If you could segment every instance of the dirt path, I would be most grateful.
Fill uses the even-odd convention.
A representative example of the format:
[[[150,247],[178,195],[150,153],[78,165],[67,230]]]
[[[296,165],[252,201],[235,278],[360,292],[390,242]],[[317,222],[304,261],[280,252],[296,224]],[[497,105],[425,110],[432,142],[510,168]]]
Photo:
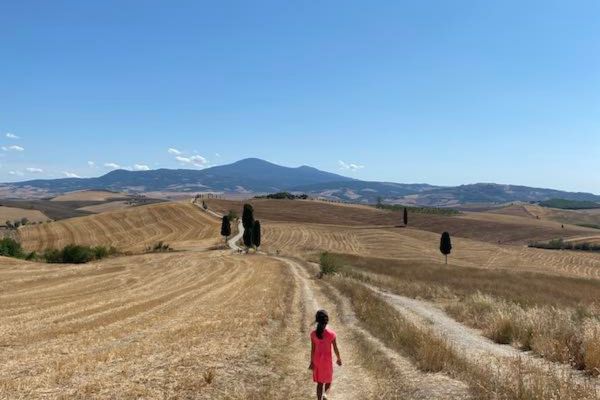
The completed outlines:
[[[302,323],[303,331],[300,340],[303,367],[306,368],[310,359],[310,350],[309,333],[314,320],[314,313],[321,308],[325,308],[330,312],[332,321],[330,328],[340,333],[339,346],[344,365],[342,367],[334,366],[335,381],[331,391],[332,398],[343,399],[360,399],[373,398],[376,384],[369,377],[369,373],[361,367],[361,361],[357,350],[350,341],[344,341],[343,334],[349,327],[343,322],[343,318],[338,318],[340,314],[338,308],[321,293],[319,288],[311,280],[307,271],[297,261],[281,257],[273,257],[288,265],[301,291],[304,311],[305,310]]]
[[[238,233],[226,242],[229,247],[236,252],[242,251],[242,248],[237,245],[237,244],[241,239],[243,237],[244,231],[242,220],[240,218],[238,225]],[[193,199],[191,203],[197,206],[201,210],[219,219],[223,219],[223,215],[219,214],[219,213],[208,208],[204,209],[201,205],[197,204]]]
[[[459,354],[463,355],[472,363],[479,364],[496,365],[500,373],[508,373],[510,369],[514,368],[514,361],[519,359],[531,367],[552,371],[560,376],[565,376],[582,386],[593,385],[600,391],[600,380],[593,378],[589,378],[565,365],[548,361],[534,356],[530,353],[521,351],[509,345],[500,345],[482,336],[478,330],[467,327],[450,317],[443,311],[428,302],[394,294],[373,286],[367,285],[372,290],[377,293],[390,304],[403,316],[419,326],[429,329],[436,334],[446,339],[456,349]]]
[[[238,224],[238,233],[228,241],[228,244],[231,249],[237,252],[242,250],[243,249],[236,244],[241,240],[241,239],[244,233],[244,229],[242,221],[240,220]]]
[[[347,299],[334,288],[317,281],[305,267],[295,260],[282,257],[274,257],[289,266],[302,291],[307,314],[306,326],[311,326],[314,310],[321,308],[327,309],[332,316],[332,328],[340,334],[339,344],[344,366],[335,369],[335,384],[332,392],[333,398],[350,399],[381,398],[377,392],[382,385],[389,387],[386,383],[379,380],[361,366],[364,360],[356,346],[354,338],[358,337],[368,343],[370,348],[375,349],[379,355],[383,353],[394,369],[393,373],[394,387],[401,387],[398,392],[392,394],[393,398],[416,399],[469,399],[467,386],[463,383],[452,379],[442,374],[426,374],[419,371],[410,361],[386,346],[359,325]]]

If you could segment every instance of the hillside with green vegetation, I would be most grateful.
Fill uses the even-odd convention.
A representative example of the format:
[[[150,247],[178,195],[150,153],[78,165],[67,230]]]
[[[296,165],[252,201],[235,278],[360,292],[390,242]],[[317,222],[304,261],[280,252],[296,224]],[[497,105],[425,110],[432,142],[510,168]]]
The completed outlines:
[[[295,195],[291,193],[287,192],[278,192],[276,193],[275,193],[264,195],[255,196],[256,199],[285,199],[289,200],[302,199],[308,199],[308,195],[304,194],[299,195]]]
[[[591,209],[595,209],[600,208],[600,203],[595,202],[591,201],[579,200],[573,200],[561,199],[555,198],[557,199],[552,199],[543,201],[538,204],[541,206],[550,208],[567,209],[572,210]]]

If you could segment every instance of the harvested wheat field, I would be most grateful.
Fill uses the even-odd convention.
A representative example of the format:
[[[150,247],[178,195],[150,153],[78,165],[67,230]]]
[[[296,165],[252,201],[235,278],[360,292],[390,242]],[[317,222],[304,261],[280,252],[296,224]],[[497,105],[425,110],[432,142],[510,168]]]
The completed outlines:
[[[515,204],[492,211],[493,213],[518,216],[531,218],[549,221],[554,221],[563,224],[567,224],[596,227],[600,227],[600,209],[592,209],[572,210],[551,208],[528,204]]]
[[[264,223],[264,249],[270,252],[302,257],[322,251],[330,251],[339,253],[358,254],[375,257],[404,260],[441,262],[443,258],[439,251],[439,234],[410,228],[370,227],[363,228],[352,226],[288,223]],[[575,276],[600,278],[600,254],[596,253],[569,251],[556,251],[531,248],[521,245],[501,245],[457,237],[453,241],[453,249],[450,262],[457,265],[481,268],[493,268],[527,270]]]
[[[225,392],[233,398],[251,398],[262,382],[273,380],[273,372],[266,359],[274,329],[281,320],[287,291],[286,272],[278,262],[268,259],[252,260],[240,257],[228,257],[221,254],[186,253],[182,254],[157,254],[116,258],[105,262],[79,266],[47,266],[42,264],[12,263],[0,269],[0,314],[3,322],[0,331],[0,360],[0,398],[222,398]]]
[[[294,261],[260,256],[233,256],[221,251],[154,254],[122,257],[86,265],[53,266],[7,260],[0,272],[0,316],[3,322],[0,332],[0,398],[47,398],[256,399],[309,399],[313,390],[306,367],[309,356],[308,336],[315,309],[325,306],[330,311],[332,328],[338,330],[340,346],[346,365],[336,372],[336,386],[333,392],[339,399],[379,399],[382,394],[391,398],[422,399],[469,398],[467,385],[441,374],[424,374],[402,355],[390,350],[350,318],[351,311],[334,297],[326,284],[315,279],[311,268]]]
[[[76,191],[63,194],[52,198],[52,201],[106,201],[112,199],[123,198],[128,196],[124,193],[100,190],[83,190],[81,191]]]
[[[571,225],[562,227],[560,223],[548,220],[540,220],[500,214],[476,212],[464,212],[458,215],[443,215],[414,212],[409,210],[409,227],[440,234],[444,231],[449,231],[454,236],[493,243],[512,244],[526,244],[531,241],[540,241],[563,237],[567,238],[597,233],[593,229]],[[362,227],[393,227],[402,225],[402,213],[383,210],[370,206],[331,203],[319,201],[301,200],[252,199],[247,202],[253,205],[256,214],[262,219],[273,222],[325,224]],[[243,201],[209,199],[205,202],[219,212],[226,213],[230,210],[241,212]]]
[[[132,253],[161,239],[183,251],[119,256],[82,265],[35,263],[0,257],[0,360],[0,399],[27,398],[210,399],[308,399],[314,395],[307,364],[310,348],[308,339],[316,309],[328,309],[345,365],[336,369],[331,399],[516,399],[546,400],[553,392],[563,399],[597,399],[597,380],[575,372],[562,352],[548,353],[548,340],[563,340],[554,330],[544,329],[546,342],[533,342],[532,349],[541,359],[520,351],[516,332],[513,347],[495,343],[494,314],[472,317],[481,301],[524,324],[532,313],[555,312],[568,328],[586,326],[581,345],[586,352],[585,369],[594,372],[594,323],[568,324],[576,306],[592,319],[600,274],[600,255],[579,252],[551,251],[454,237],[449,267],[441,264],[438,233],[408,227],[362,224],[357,219],[347,224],[320,224],[303,221],[276,222],[255,211],[255,218],[263,220],[262,254],[236,254],[230,250],[213,250],[219,238],[219,214],[188,203],[163,203],[21,228],[18,232],[27,250],[59,247],[69,243],[115,245]],[[324,250],[338,253],[344,265],[341,274],[319,278],[319,266],[309,261]],[[327,205],[341,210],[323,213],[335,216],[330,222],[342,220],[350,206]],[[527,279],[533,279],[539,289],[553,294],[530,296]],[[514,297],[536,302],[533,309],[507,303]],[[292,213],[287,203],[279,212],[272,208],[269,215],[284,219]],[[374,209],[357,207],[365,218]]]
[[[145,206],[141,206],[119,211],[110,212],[58,221],[47,224],[22,227],[18,232],[22,245],[29,251],[42,251],[48,248],[61,248],[68,244],[99,245],[115,246],[118,250],[131,251],[139,251],[159,241],[164,241],[176,249],[192,247],[207,247],[217,243],[219,236],[218,221],[201,211],[194,205],[183,203],[162,203]]]
[[[336,204],[313,200],[287,200],[253,199],[242,201],[211,199],[204,199],[208,206],[220,213],[228,213],[230,209],[241,213],[243,203],[252,204],[256,215],[265,220],[283,222],[294,222],[351,225],[351,226],[382,225],[394,226],[400,223],[402,218],[400,214],[374,208],[375,207],[347,204]]]
[[[116,201],[111,201],[95,205],[86,206],[84,207],[80,207],[78,210],[86,211],[94,213],[100,213],[120,210],[125,209],[132,206],[127,203],[127,201],[123,200]]]
[[[0,224],[4,224],[6,220],[12,222],[19,221],[23,218],[27,218],[29,222],[40,222],[47,221],[49,218],[40,211],[39,210],[27,209],[5,206],[0,206]]]

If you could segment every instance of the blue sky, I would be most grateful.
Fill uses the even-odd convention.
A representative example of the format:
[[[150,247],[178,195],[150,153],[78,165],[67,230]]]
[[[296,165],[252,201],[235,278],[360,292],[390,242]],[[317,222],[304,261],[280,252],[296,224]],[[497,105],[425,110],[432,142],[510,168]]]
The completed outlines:
[[[117,166],[131,168],[199,168],[231,162],[246,157],[258,157],[289,166],[309,165],[362,179],[449,185],[479,182],[511,183],[600,193],[600,1],[458,1],[293,1],[177,1],[54,1],[4,1],[0,8],[0,181],[68,176],[98,176]]]

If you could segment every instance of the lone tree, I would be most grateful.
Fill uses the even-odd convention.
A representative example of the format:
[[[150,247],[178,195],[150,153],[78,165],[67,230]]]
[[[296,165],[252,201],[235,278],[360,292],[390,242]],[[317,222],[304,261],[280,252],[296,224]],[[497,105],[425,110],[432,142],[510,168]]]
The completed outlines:
[[[408,212],[406,207],[404,207],[403,216],[403,221],[405,226],[407,226],[408,220]]]
[[[257,250],[260,246],[261,242],[261,228],[260,221],[256,220],[253,225],[252,230],[252,243]]]
[[[225,242],[227,242],[228,238],[231,234],[231,228],[229,216],[226,215],[222,218],[221,235],[225,237]]]
[[[443,255],[445,255],[445,262],[447,265],[447,258],[450,253],[452,248],[450,236],[448,232],[443,232],[440,242],[440,250]]]

